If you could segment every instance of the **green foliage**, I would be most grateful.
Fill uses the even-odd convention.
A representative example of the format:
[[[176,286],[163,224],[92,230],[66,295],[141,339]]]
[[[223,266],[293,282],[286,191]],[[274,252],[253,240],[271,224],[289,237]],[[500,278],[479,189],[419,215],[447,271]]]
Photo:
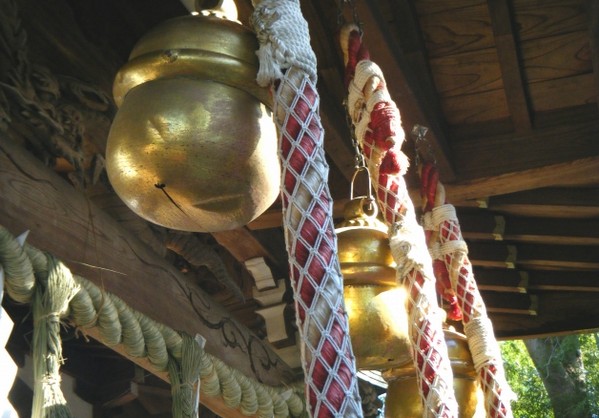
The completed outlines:
[[[550,418],[554,417],[549,397],[536,368],[532,361],[522,340],[514,340],[500,343],[507,381],[518,397],[517,401],[512,402],[513,413],[515,417],[524,418]],[[580,334],[578,340],[560,339],[561,344],[556,344],[556,350],[553,354],[551,361],[561,361],[568,344],[580,344],[580,351],[585,372],[586,388],[589,396],[587,398],[591,404],[590,409],[595,417],[599,416],[599,334],[589,333],[591,334]]]
[[[503,360],[507,379],[512,389],[517,395],[518,399],[512,403],[513,416],[523,418],[554,418],[549,398],[537,371],[530,357],[524,344],[521,340],[514,340],[500,343]]]
[[[583,364],[585,371],[586,385],[587,391],[589,394],[588,398],[590,403],[590,408],[594,415],[595,416],[599,415],[599,334],[594,333],[580,334],[580,346]]]

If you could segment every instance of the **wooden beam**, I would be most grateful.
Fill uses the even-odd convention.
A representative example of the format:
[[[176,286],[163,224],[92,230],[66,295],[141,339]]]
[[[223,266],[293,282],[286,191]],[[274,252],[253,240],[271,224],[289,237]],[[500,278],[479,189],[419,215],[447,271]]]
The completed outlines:
[[[98,209],[81,194],[20,147],[4,136],[0,136],[0,220],[15,234],[30,229],[29,242],[40,249],[51,252],[66,263],[73,272],[87,278],[104,289],[117,295],[133,308],[159,322],[192,335],[200,333],[207,339],[206,350],[249,376],[274,384],[293,379],[294,373],[266,344],[235,320],[229,313],[171,265],[134,236],[121,228],[117,222]]]
[[[219,416],[230,418],[246,418],[249,416],[242,414],[239,410],[231,408],[226,405],[221,397],[215,397],[207,396],[201,392],[199,401]],[[147,358],[132,357],[128,355],[123,345],[121,343],[109,348],[158,377],[164,381],[170,384],[170,380],[166,371],[163,372],[157,371]],[[101,340],[101,336],[97,328],[88,328],[81,331],[85,333],[85,334],[100,341]],[[258,415],[254,415],[250,417],[255,417]]]
[[[564,269],[599,270],[599,246],[552,245],[530,244],[506,245],[502,243],[477,242],[469,245],[469,257],[473,266],[514,269],[515,268],[542,270]]]
[[[517,248],[513,245],[506,245],[502,243],[497,244],[485,242],[478,242],[469,244],[469,259],[473,266],[483,267],[516,269],[516,262],[519,261]]]
[[[572,219],[556,222],[555,220],[523,217],[501,216],[481,210],[477,211],[468,210],[458,213],[462,233],[465,239],[507,241],[515,241],[529,243],[577,245],[599,245],[599,219]]]
[[[461,182],[457,184],[446,184],[446,192],[449,202],[457,205],[461,202],[468,200],[475,200],[481,198],[500,195],[538,188],[593,185],[599,183],[599,156],[594,156],[562,163],[547,165],[543,167],[535,168]]]
[[[573,292],[551,292],[546,294],[538,294],[538,312],[537,316],[523,315],[509,315],[498,313],[490,314],[496,337],[502,339],[532,338],[560,334],[575,333],[587,330],[594,330],[599,328],[599,296],[595,293]]]
[[[595,271],[572,271],[550,270],[539,271],[531,270],[530,271],[501,269],[494,269],[475,267],[474,272],[477,284],[481,291],[487,291],[521,293],[541,291],[546,292],[552,291],[561,292],[599,292],[599,279]]]
[[[478,288],[482,291],[504,292],[511,293],[526,293],[529,285],[529,275],[525,272],[512,269],[496,269],[480,268],[478,267],[474,269],[474,275]]]
[[[565,186],[575,186],[599,183],[599,156],[544,167],[454,184],[445,184],[448,201],[458,207],[483,208],[520,215],[574,218],[582,218],[599,216],[599,191],[593,187],[586,188],[566,189]],[[247,226],[253,230],[280,227],[282,220],[279,208],[273,207]],[[347,199],[337,199],[334,203],[333,211],[335,219],[342,217]],[[416,189],[409,189],[410,197],[417,207],[420,203],[420,192]]]
[[[518,253],[517,258],[517,264],[523,268],[528,269],[538,269],[542,270],[561,269],[599,270],[599,247],[595,246],[553,245],[526,244],[522,245],[518,244],[517,249]]]
[[[506,227],[506,222],[504,216],[492,214],[486,211],[480,211],[464,210],[458,212],[458,217],[463,237],[467,239],[486,240],[496,240],[500,241],[504,239]]]
[[[537,189],[491,197],[487,202],[487,209],[517,216],[531,216],[551,218],[599,218],[599,187],[591,188],[547,188]]]
[[[516,131],[529,131],[532,127],[529,105],[527,100],[521,67],[513,31],[512,23],[512,19],[507,0],[487,0],[494,35],[497,53],[501,70],[504,89],[513,124]]]
[[[457,139],[453,142],[455,162],[459,172],[458,182],[496,176],[513,172],[518,172],[567,162],[599,155],[599,142],[591,139],[599,137],[599,118],[595,115],[584,121],[559,120],[559,124],[540,127],[529,133],[520,134],[516,133],[488,136],[481,133],[475,140],[471,138],[462,140]],[[555,120],[560,115],[553,115]]]
[[[358,15],[363,24],[364,40],[368,48],[372,60],[380,66],[386,76],[387,85],[392,98],[396,101],[401,113],[403,127],[408,138],[414,125],[418,124],[429,127],[427,138],[433,149],[439,169],[445,181],[452,181],[455,176],[449,145],[443,125],[443,116],[434,113],[432,104],[436,100],[426,97],[426,92],[419,84],[417,78],[414,74],[400,48],[376,2],[372,1],[356,2]]]
[[[580,220],[572,219],[559,221],[534,218],[510,217],[505,217],[505,230],[503,236],[504,240],[529,243],[563,245],[599,245],[599,219],[588,219]]]
[[[532,291],[545,291],[568,292],[599,292],[599,278],[596,271],[557,271],[530,271],[528,274],[528,288]]]
[[[234,256],[236,260],[242,263],[250,259],[260,257],[274,261],[273,257],[251,233],[247,228],[243,227],[232,230],[215,232],[211,233],[218,243],[224,247]]]
[[[491,314],[496,313],[527,316],[536,316],[538,313],[538,298],[536,295],[507,293],[499,292],[481,292],[487,311]]]

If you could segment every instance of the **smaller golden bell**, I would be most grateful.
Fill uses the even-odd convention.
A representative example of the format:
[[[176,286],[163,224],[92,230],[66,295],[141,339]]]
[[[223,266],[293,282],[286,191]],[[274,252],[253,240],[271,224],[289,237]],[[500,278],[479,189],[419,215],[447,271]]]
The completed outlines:
[[[349,320],[349,326],[353,352],[359,370],[380,370],[388,385],[385,407],[385,417],[394,418],[402,417],[409,418],[423,416],[423,407],[418,388],[417,375],[412,359],[407,312],[407,295],[403,287],[396,285],[396,269],[390,250],[386,226],[376,218],[377,210],[371,198],[357,198],[350,201],[345,209],[345,220],[336,227],[338,241],[338,255],[344,282],[344,298]],[[451,330],[445,330],[445,337],[454,378],[454,388],[459,406],[459,418],[484,417],[483,397],[476,376],[467,342],[464,336]]]
[[[455,395],[459,406],[458,411],[458,418],[484,417],[485,415],[482,391],[476,379],[476,374],[465,335],[446,328],[444,334],[453,375],[453,383]],[[423,416],[423,407],[418,388],[415,366],[411,362],[399,367],[384,371],[383,376],[388,385],[385,407],[385,418],[418,417]]]
[[[172,229],[207,232],[231,229],[247,224],[266,210],[279,194],[280,166],[277,155],[277,135],[270,109],[271,98],[268,89],[259,87],[255,81],[258,65],[255,53],[258,47],[254,34],[236,22],[214,16],[191,15],[166,21],[143,37],[133,49],[129,61],[118,73],[114,85],[113,94],[119,109],[110,131],[106,154],[108,176],[117,195],[136,213],[149,221]]]
[[[336,231],[338,239],[338,255],[344,282],[344,296],[346,309],[348,313],[351,341],[358,369],[371,370],[380,370],[399,366],[411,362],[410,344],[408,330],[408,322],[405,304],[406,298],[404,289],[396,285],[396,274],[395,265],[390,251],[386,226],[376,218],[377,211],[374,202],[365,198],[358,198],[350,201],[345,209],[345,220],[337,226]]]

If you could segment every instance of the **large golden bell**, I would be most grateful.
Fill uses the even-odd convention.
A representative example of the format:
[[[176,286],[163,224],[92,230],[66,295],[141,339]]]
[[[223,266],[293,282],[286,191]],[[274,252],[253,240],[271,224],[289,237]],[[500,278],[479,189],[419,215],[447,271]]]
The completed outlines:
[[[280,167],[277,155],[277,135],[269,108],[271,101],[268,90],[260,87],[254,82],[258,64],[255,52],[259,46],[254,35],[238,23],[213,16],[183,16],[165,22],[143,37],[132,51],[129,62],[118,72],[112,93],[119,108],[109,135],[106,154],[108,176],[117,194],[135,212],[147,220],[172,229],[209,232],[237,228],[256,218],[274,202],[279,191]]]
[[[444,333],[453,374],[453,382],[455,395],[459,406],[458,417],[462,418],[485,417],[482,391],[476,379],[476,374],[466,339],[464,335],[451,330],[445,329]],[[385,406],[385,418],[410,418],[423,416],[423,406],[419,393],[415,367],[411,362],[400,367],[391,369],[383,372],[383,376],[388,384]]]
[[[358,369],[378,370],[396,367],[411,362],[410,346],[404,289],[396,285],[396,274],[395,265],[390,251],[386,226],[376,218],[375,203],[363,198],[350,200],[345,209],[345,220],[337,226],[336,231],[338,239],[338,255],[344,282],[344,296],[346,309],[348,313],[351,341]]]

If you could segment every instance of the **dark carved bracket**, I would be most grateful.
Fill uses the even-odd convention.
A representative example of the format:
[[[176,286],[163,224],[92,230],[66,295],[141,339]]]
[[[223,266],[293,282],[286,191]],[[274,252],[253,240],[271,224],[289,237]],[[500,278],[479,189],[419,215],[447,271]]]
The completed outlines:
[[[0,129],[14,134],[23,139],[28,148],[32,151],[46,164],[66,173],[75,186],[83,188],[87,184],[95,184],[102,174],[104,167],[103,148],[114,111],[114,104],[107,94],[91,84],[70,77],[53,74],[49,69],[30,60],[27,43],[27,35],[21,23],[16,0],[0,0],[0,54],[2,61],[0,68]]]

